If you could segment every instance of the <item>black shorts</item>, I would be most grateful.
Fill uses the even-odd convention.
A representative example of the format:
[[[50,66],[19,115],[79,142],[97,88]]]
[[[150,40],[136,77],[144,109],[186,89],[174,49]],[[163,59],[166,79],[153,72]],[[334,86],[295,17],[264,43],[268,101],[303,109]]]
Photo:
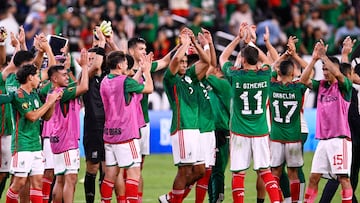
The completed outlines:
[[[84,133],[83,142],[86,159],[86,161],[89,161],[93,163],[98,163],[102,161],[105,161],[105,153],[103,137],[103,129],[85,129],[84,127]]]

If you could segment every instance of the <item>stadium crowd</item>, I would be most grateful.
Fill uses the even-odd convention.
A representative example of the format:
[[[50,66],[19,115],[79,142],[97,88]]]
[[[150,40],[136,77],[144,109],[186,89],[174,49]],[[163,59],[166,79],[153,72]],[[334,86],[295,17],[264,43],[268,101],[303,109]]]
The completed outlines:
[[[357,202],[354,192],[357,186],[360,165],[358,157],[359,134],[357,124],[359,120],[358,90],[360,65],[352,66],[350,61],[360,55],[355,49],[360,32],[360,1],[256,0],[171,0],[167,1],[137,0],[101,1],[38,0],[18,1],[0,1],[0,71],[1,138],[0,193],[8,202],[73,202],[77,175],[80,168],[79,145],[80,127],[79,112],[81,107],[85,108],[84,127],[84,145],[86,160],[84,191],[86,202],[94,202],[96,174],[100,174],[100,194],[102,202],[111,202],[114,190],[117,203],[142,203],[143,189],[142,170],[146,155],[150,154],[150,127],[148,98],[157,85],[164,89],[173,114],[170,132],[174,165],[178,168],[173,185],[168,193],[159,196],[159,202],[181,203],[195,186],[196,202],[205,202],[206,192],[211,203],[224,202],[224,173],[228,160],[232,174],[232,200],[236,203],[244,203],[246,171],[253,161],[253,168],[257,173],[257,202],[263,203],[267,192],[271,202],[314,202],[318,192],[318,184],[322,176],[330,179],[322,195],[321,202],[330,202],[335,187],[342,186],[342,203]],[[315,152],[307,186],[302,169],[303,161],[303,147],[308,131],[303,115],[303,103],[307,88],[317,93],[316,137],[320,142]],[[233,35],[233,40],[222,50],[217,49],[213,38],[216,31],[222,31]],[[323,80],[312,80],[316,61],[322,61]],[[54,46],[54,39],[66,40],[64,47]],[[300,57],[305,54],[312,56],[308,63]],[[230,57],[235,49],[240,50],[235,58]],[[11,174],[10,187],[6,183]],[[331,56],[339,53],[341,59]]]

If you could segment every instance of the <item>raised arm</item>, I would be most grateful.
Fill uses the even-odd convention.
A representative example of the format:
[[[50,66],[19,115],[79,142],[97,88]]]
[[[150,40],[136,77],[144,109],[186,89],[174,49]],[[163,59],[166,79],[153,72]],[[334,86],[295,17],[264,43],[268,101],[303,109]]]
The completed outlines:
[[[5,64],[6,60],[6,54],[5,41],[7,37],[7,32],[5,28],[6,27],[0,27],[0,66],[3,66]]]
[[[181,32],[179,37],[180,41],[180,45],[170,62],[169,67],[170,72],[174,75],[177,73],[180,65],[181,60],[185,54],[189,47],[191,42],[189,35],[185,31]]]
[[[341,62],[348,63],[350,63],[349,58],[349,56],[352,51],[352,49],[356,41],[356,39],[352,40],[349,35],[344,39],[343,43],[343,47],[341,51]]]
[[[86,49],[82,49],[81,51],[80,58],[78,62],[81,68],[82,68],[80,80],[79,78],[79,84],[77,85],[76,92],[76,96],[79,96],[85,93],[88,89],[89,78],[88,73],[88,54]]]
[[[148,94],[152,93],[154,88],[153,86],[153,82],[150,71],[151,67],[152,59],[152,53],[149,54],[145,56],[142,56],[142,60],[139,63],[140,66],[142,70],[144,77],[145,82],[144,83],[144,88],[142,92],[142,93],[146,93]]]
[[[275,61],[280,57],[277,51],[273,46],[270,41],[270,32],[268,26],[265,27],[265,32],[263,38],[267,49],[273,61]]]
[[[89,73],[89,78],[90,78],[94,77],[96,73],[100,70],[105,56],[105,46],[106,42],[105,37],[101,31],[100,30],[98,26],[95,29],[98,38],[92,37],[94,38],[92,39],[97,41],[97,45],[98,47],[96,53],[94,57],[91,65],[89,68],[88,75]]]
[[[313,75],[314,67],[315,63],[320,59],[323,54],[320,52],[326,52],[325,48],[326,49],[323,44],[324,43],[318,42],[315,46],[313,51],[312,58],[309,64],[307,65],[300,78],[300,82],[307,86],[308,88],[312,89],[312,86],[311,75]]]
[[[199,62],[198,60],[195,64],[195,71],[198,79],[200,80],[205,77],[207,69],[209,68],[210,62],[210,49],[209,45],[207,41],[202,33],[199,33],[198,35],[198,39],[199,43],[196,43],[195,38],[196,37],[191,38],[193,39],[192,42],[194,45],[199,56]]]
[[[213,41],[211,34],[209,31],[203,28],[202,29],[203,34],[209,45],[210,49],[210,64],[215,67],[217,66],[217,59],[216,52]]]
[[[48,96],[47,100],[39,109],[25,113],[25,118],[33,122],[34,122],[42,118],[45,120],[49,120],[51,117],[54,110],[55,102],[59,99],[60,99],[62,95],[62,91],[58,91],[60,92],[54,92],[50,94],[48,94]]]

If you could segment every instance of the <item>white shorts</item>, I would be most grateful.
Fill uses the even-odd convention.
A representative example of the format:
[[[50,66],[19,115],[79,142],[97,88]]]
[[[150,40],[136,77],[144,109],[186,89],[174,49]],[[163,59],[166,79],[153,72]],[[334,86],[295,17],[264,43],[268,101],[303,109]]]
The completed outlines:
[[[54,155],[51,149],[50,139],[47,136],[45,139],[44,137],[43,144],[43,152],[45,160],[45,169],[54,169]]]
[[[230,143],[230,170],[234,172],[244,171],[250,167],[251,160],[252,158],[254,163],[253,168],[254,170],[265,169],[270,167],[270,155],[269,140],[269,136],[255,137],[248,137],[236,135],[231,132]]]
[[[201,150],[200,153],[205,155],[205,167],[207,167],[207,168],[215,165],[216,151],[216,143],[215,132],[213,131],[210,132],[200,133],[200,145],[199,145]]]
[[[199,140],[200,136],[200,133],[198,129],[187,129],[183,130],[180,130],[171,135],[172,146],[172,150],[174,163],[175,165],[182,164],[194,164],[205,160],[205,158],[204,154],[200,154],[200,144]]]
[[[134,139],[124,143],[118,144],[110,144],[106,143],[105,146],[105,160],[106,166],[114,166],[116,165],[121,168],[137,167],[140,166],[141,160],[139,141],[138,139]]]
[[[8,172],[10,171],[11,155],[11,135],[4,135],[2,136],[1,137],[1,146],[0,163],[0,172]]]
[[[303,164],[302,148],[302,144],[301,142],[289,143],[283,143],[272,141],[270,141],[271,161],[271,167],[277,167],[282,166],[283,163],[286,162],[287,167],[301,167]]]
[[[334,174],[338,175],[341,174],[346,175],[350,175],[351,164],[352,156],[352,144],[349,140],[342,138],[332,138],[327,140],[320,140],[317,146],[312,162],[311,173],[318,173],[323,174],[326,178],[328,174]]]
[[[79,149],[72,149],[59,154],[54,154],[53,161],[54,159],[54,163],[57,163],[54,166],[54,174],[57,175],[77,174],[80,168],[80,154]]]
[[[146,123],[146,125],[140,129],[141,138],[139,140],[140,150],[140,154],[143,155],[149,155],[150,153],[150,123]]]
[[[36,175],[42,175],[44,172],[44,158],[42,152],[43,151],[38,151],[30,152],[26,151],[22,151],[20,152],[16,152],[12,157],[11,162],[10,173],[14,174],[14,176],[23,177],[31,176]]]

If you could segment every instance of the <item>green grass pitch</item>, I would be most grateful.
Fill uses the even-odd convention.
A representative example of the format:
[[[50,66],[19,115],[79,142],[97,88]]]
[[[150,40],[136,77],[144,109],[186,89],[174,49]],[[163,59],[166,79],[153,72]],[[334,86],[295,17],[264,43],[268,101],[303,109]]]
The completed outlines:
[[[170,191],[176,172],[176,168],[173,164],[172,156],[168,154],[164,155],[151,155],[146,157],[143,175],[145,184],[144,191],[143,202],[156,203],[158,196]],[[245,180],[245,202],[249,202],[253,203],[256,202],[256,173],[252,170],[248,170]],[[81,179],[83,179],[85,171],[85,166],[83,158],[81,161],[81,167],[79,175],[79,179],[76,190],[75,200],[74,202],[80,203],[85,201],[83,185]],[[231,174],[228,169],[226,172],[225,191],[225,198],[224,203],[232,203],[231,186]],[[309,176],[313,153],[309,152],[305,152],[305,160],[304,171],[307,181]],[[319,194],[316,202],[318,202],[322,192],[323,187],[327,180],[321,179],[319,186]],[[339,188],[333,200],[334,203],[341,202],[340,190]],[[194,202],[194,189],[185,200],[184,202]],[[100,195],[97,186],[96,201],[94,202],[100,202]],[[359,190],[355,192],[358,197],[360,197],[360,193]],[[269,202],[268,196],[265,202]],[[117,202],[114,198],[112,202]]]

